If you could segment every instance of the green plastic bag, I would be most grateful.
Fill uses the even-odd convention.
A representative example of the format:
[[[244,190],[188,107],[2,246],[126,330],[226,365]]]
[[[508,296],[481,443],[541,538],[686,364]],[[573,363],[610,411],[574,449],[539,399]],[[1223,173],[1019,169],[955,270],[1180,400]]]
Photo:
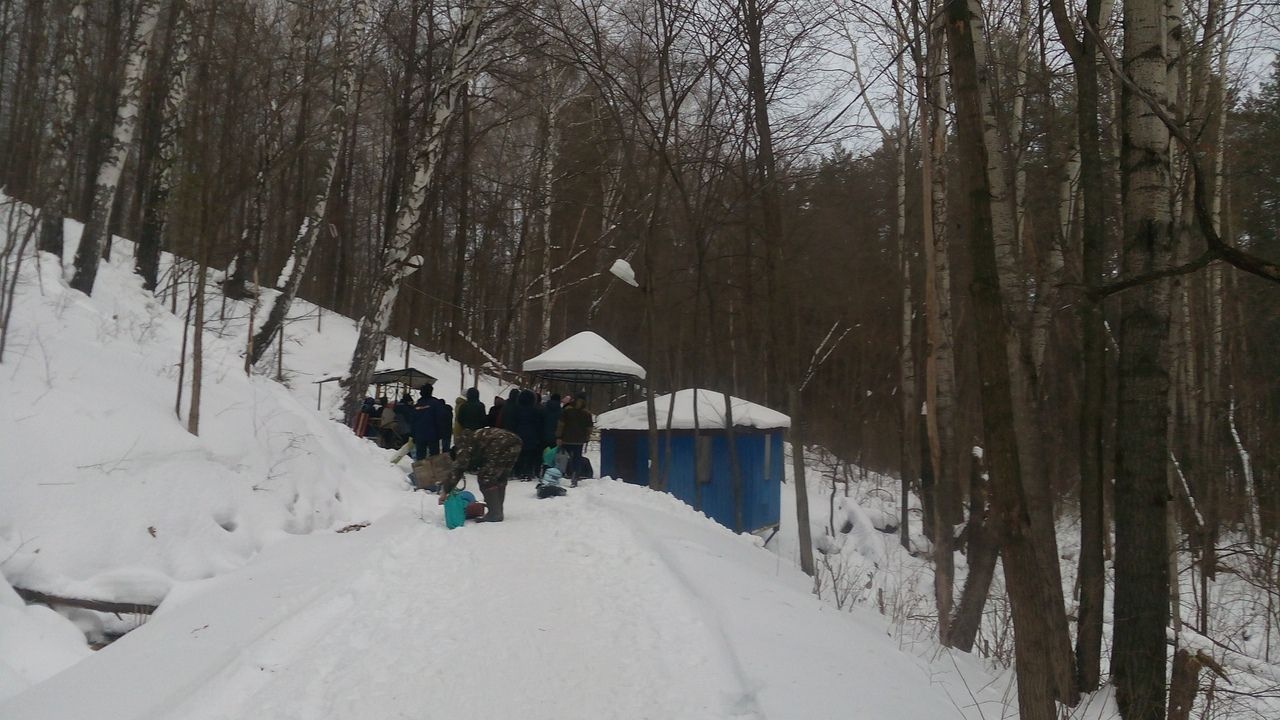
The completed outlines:
[[[444,511],[446,526],[449,529],[454,529],[462,526],[465,522],[465,513],[468,501],[460,489],[454,489],[448,493],[444,502]]]

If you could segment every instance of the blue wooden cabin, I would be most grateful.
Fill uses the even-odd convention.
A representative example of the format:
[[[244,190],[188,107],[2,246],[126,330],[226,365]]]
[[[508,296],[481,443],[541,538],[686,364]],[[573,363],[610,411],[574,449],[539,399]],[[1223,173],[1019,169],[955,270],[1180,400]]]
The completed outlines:
[[[752,532],[778,525],[780,517],[780,497],[784,468],[783,435],[790,422],[788,416],[738,398],[731,398],[735,447],[742,480],[741,507],[737,505],[722,394],[706,390],[682,390],[676,393],[673,408],[671,394],[656,398],[660,454],[666,450],[669,431],[671,455],[668,461],[668,492],[728,528]],[[648,420],[644,402],[600,414],[596,424],[600,428],[601,476],[610,476],[633,484],[648,485]],[[698,421],[696,435],[694,426],[695,408]],[[668,432],[668,413],[672,418]]]

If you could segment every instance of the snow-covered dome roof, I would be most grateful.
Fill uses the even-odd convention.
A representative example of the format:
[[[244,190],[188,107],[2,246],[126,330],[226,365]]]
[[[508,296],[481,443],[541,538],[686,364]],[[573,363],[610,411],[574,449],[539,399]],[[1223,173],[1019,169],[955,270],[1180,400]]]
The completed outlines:
[[[565,340],[537,356],[523,363],[523,370],[550,379],[578,383],[606,383],[645,378],[645,369],[626,356],[598,334],[585,330]]]
[[[661,429],[667,428],[668,411],[672,410],[670,428],[675,429],[694,429],[695,397],[698,428],[725,428],[724,403],[723,394],[707,389],[685,389],[675,392],[674,409],[671,403],[672,394],[664,394],[655,399],[657,426]],[[786,415],[761,405],[731,396],[731,407],[734,426],[762,429],[785,428],[790,427],[790,418]],[[648,428],[646,403],[642,402],[602,413],[597,418],[597,427],[601,429],[640,430]]]

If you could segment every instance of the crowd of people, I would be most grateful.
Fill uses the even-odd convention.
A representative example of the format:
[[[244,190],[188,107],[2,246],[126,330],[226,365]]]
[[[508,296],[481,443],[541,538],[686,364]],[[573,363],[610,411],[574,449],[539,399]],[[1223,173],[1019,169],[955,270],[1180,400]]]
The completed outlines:
[[[465,472],[475,472],[488,509],[484,521],[501,522],[507,482],[513,477],[525,481],[539,478],[539,498],[563,493],[558,481],[565,477],[576,487],[580,478],[592,475],[582,455],[595,421],[587,406],[587,394],[580,392],[572,396],[550,393],[545,400],[530,389],[512,389],[506,398],[497,396],[491,409],[485,407],[476,388],[471,388],[451,406],[435,396],[433,385],[423,385],[416,400],[407,392],[396,402],[385,397],[365,398],[356,424],[357,432],[378,440],[384,448],[399,448],[412,441],[414,457],[419,461],[448,452],[453,460],[449,479],[438,489],[442,499],[460,482]],[[548,481],[553,487],[543,488]]]
[[[367,437],[375,437],[384,448],[399,448],[412,439],[414,458],[420,460],[454,450],[456,442],[468,434],[484,428],[499,428],[514,434],[520,441],[520,451],[510,472],[516,479],[529,480],[542,476],[544,450],[552,447],[564,449],[568,459],[563,471],[575,484],[582,465],[582,452],[593,428],[594,419],[587,407],[587,394],[580,392],[571,396],[552,392],[544,399],[532,390],[515,388],[504,398],[498,395],[490,409],[481,401],[476,387],[469,389],[451,405],[434,395],[434,386],[426,384],[421,387],[416,401],[408,391],[397,402],[386,397],[365,397],[357,425]]]

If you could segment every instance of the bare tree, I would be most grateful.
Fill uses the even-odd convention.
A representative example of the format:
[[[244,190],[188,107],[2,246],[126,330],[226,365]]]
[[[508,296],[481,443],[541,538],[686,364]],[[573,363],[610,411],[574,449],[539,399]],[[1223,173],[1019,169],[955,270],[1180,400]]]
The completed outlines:
[[[69,197],[70,172],[68,159],[75,130],[75,65],[84,32],[85,6],[81,1],[74,0],[59,25],[59,33],[54,45],[57,59],[53,92],[55,104],[52,114],[42,176],[45,191],[42,201],[39,249],[54,254],[61,263],[63,252],[63,219],[68,207]]]
[[[348,373],[342,382],[345,393],[343,405],[345,414],[350,418],[357,411],[374,372],[383,337],[404,278],[416,269],[409,256],[428,191],[437,178],[446,130],[460,110],[462,96],[468,85],[484,67],[486,47],[481,43],[481,31],[490,7],[486,0],[479,0],[466,8],[453,32],[448,63],[435,83],[427,109],[429,114],[423,136],[415,152],[413,178],[397,212],[394,233],[383,255],[382,266],[375,282],[370,308],[360,320],[359,335]]]
[[[267,316],[250,344],[249,363],[255,366],[280,330],[306,273],[311,256],[323,227],[327,209],[339,178],[337,170],[342,148],[342,140],[347,134],[349,113],[360,109],[349,107],[354,86],[359,51],[365,40],[367,5],[361,0],[352,5],[350,18],[337,51],[340,64],[337,84],[325,131],[324,163],[319,174],[319,189],[313,199],[310,211],[298,229],[285,267],[276,283],[279,292]]]
[[[118,101],[113,128],[102,164],[97,168],[92,211],[86,223],[75,258],[75,271],[70,286],[87,294],[92,292],[103,248],[106,243],[121,177],[137,125],[140,91],[160,8],[160,0],[140,0],[137,23],[131,36],[128,60],[125,67],[123,85]]]

